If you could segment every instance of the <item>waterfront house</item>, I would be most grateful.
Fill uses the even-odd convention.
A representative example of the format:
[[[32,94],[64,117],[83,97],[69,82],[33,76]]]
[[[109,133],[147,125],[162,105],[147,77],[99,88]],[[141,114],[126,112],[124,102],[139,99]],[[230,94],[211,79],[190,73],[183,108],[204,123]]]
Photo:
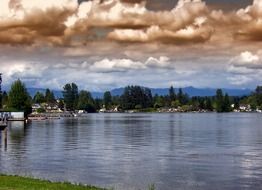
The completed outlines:
[[[242,104],[239,106],[239,110],[242,112],[251,112],[252,110],[250,105],[246,104]]]
[[[32,106],[32,110],[33,112],[37,112],[38,110],[42,108],[40,104],[33,104]]]

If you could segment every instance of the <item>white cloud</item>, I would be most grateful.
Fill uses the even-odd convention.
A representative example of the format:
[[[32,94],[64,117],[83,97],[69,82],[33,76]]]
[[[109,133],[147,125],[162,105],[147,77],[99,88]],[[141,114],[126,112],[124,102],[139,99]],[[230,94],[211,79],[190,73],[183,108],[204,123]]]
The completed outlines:
[[[167,29],[163,29],[158,26],[151,26],[151,27],[145,30],[139,29],[141,30],[129,29],[116,29],[108,34],[108,38],[120,41],[140,42],[161,41],[165,42],[166,43],[174,43],[195,42],[201,42],[205,41],[211,37],[212,30],[207,28],[199,28],[192,26],[187,27],[187,28],[174,31]]]
[[[254,0],[253,4],[245,8],[227,13],[220,10],[214,10],[208,7],[204,1],[200,0],[179,0],[177,4],[173,9],[166,11],[148,10],[145,1],[134,3],[126,3],[120,0],[96,0],[83,2],[79,5],[77,0],[18,0],[2,0],[0,3],[1,10],[0,15],[0,43],[11,44],[32,44],[45,43],[59,45],[85,44],[94,36],[99,39],[103,39],[108,38],[115,41],[134,42],[159,42],[179,44],[191,42],[191,43],[211,41],[213,37],[222,41],[227,42],[228,38],[232,40],[249,40],[262,41],[262,0]],[[95,29],[106,29],[103,35],[97,35],[91,32]]]
[[[260,83],[258,82],[262,80],[261,79],[260,75],[262,74],[262,62],[261,55],[252,53],[248,51],[244,51],[237,56],[231,59],[230,63],[228,66],[227,71],[233,75],[229,77],[228,78],[229,82],[234,85],[245,85],[251,83],[251,82],[255,82]]]
[[[129,70],[131,70],[144,69],[145,67],[141,62],[137,62],[132,60],[126,59],[115,59],[111,60],[107,59],[103,59],[103,60],[96,62],[92,65],[91,64],[90,68],[92,71],[103,72],[125,72]]]
[[[239,55],[235,57],[231,60],[231,66],[236,67],[244,68],[249,69],[262,69],[262,60],[260,56],[261,55],[253,54],[252,52],[246,51],[244,52],[243,52]]]
[[[91,11],[93,3],[91,2],[93,1],[89,1],[87,2],[82,2],[79,6],[77,12],[73,15],[69,17],[68,18],[65,22],[65,25],[68,27],[73,27],[76,23],[76,22],[80,20],[87,19]]]
[[[239,86],[245,85],[251,82],[252,82],[253,79],[247,76],[239,75],[234,76],[228,77],[228,81],[229,80],[231,84]]]
[[[9,19],[10,20],[14,20],[18,19],[20,20],[24,19],[26,15],[36,10],[46,11],[53,8],[59,9],[61,10],[66,9],[73,10],[77,9],[78,5],[78,4],[77,0],[44,0],[46,1],[40,0],[1,0],[0,3],[1,10],[0,15],[0,21]]]
[[[206,25],[207,19],[207,8],[205,3],[200,0],[180,0],[175,8],[170,11],[156,12],[146,11],[138,17],[139,23],[140,23],[147,27],[140,29],[132,28],[132,27],[121,29],[118,28],[108,34],[108,38],[119,41],[140,42],[145,42],[160,41],[170,43],[197,42],[201,42],[206,41],[210,38],[213,31],[212,27]]]
[[[162,56],[158,59],[153,57],[148,58],[145,63],[145,64],[147,67],[160,68],[164,68],[169,69],[167,68],[172,68],[172,63],[171,65],[170,58],[168,57]]]
[[[259,61],[259,57],[256,55],[255,55],[248,51],[244,52],[243,51],[239,57],[239,61],[245,63],[257,63]]]
[[[90,71],[103,72],[126,72],[132,70],[141,70],[150,68],[167,69],[171,68],[172,66],[168,57],[161,56],[159,59],[153,57],[149,57],[145,62],[140,61],[136,61],[129,59],[113,59],[111,60],[106,58],[102,60],[98,61],[97,61],[89,66],[90,65],[86,62],[82,63],[82,67],[89,67]]]

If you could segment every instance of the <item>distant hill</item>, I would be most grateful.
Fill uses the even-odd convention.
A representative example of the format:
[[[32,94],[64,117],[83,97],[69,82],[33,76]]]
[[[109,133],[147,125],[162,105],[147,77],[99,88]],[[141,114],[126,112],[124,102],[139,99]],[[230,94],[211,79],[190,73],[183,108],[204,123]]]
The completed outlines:
[[[216,90],[218,89],[208,88],[200,88],[188,87],[184,87],[186,88],[182,88],[183,92],[188,94],[190,97],[195,96],[213,96],[216,94]],[[251,94],[252,90],[248,89],[222,89],[224,93],[228,93],[230,97],[231,96],[243,96]],[[151,88],[152,94],[155,95],[155,94],[162,95],[167,95],[169,92],[169,88]],[[47,89],[39,88],[28,88],[28,90],[29,94],[33,97],[37,92],[45,93],[45,90]],[[124,90],[124,88],[118,88],[111,90],[111,94],[114,96],[119,96],[123,94]],[[96,98],[102,98],[103,96],[103,92],[91,92],[93,97]],[[56,98],[61,98],[62,96],[62,91],[57,90],[53,90],[54,94]],[[178,92],[178,88],[176,88],[175,91]]]
[[[216,92],[217,89],[207,88],[200,88],[188,87],[184,87],[186,88],[182,88],[182,90],[183,92],[188,94],[190,97],[197,96],[215,96]],[[228,93],[230,97],[231,96],[243,96],[251,94],[252,90],[248,89],[222,89],[224,93]],[[155,94],[162,95],[168,95],[169,91],[169,88],[151,88],[152,94],[155,95]],[[124,91],[124,88],[117,88],[112,90],[111,89],[111,94],[114,96],[122,95]],[[92,92],[93,97],[101,98],[103,97],[103,93],[97,92]],[[179,89],[177,88],[175,90],[177,93]]]
[[[45,94],[46,89],[40,88],[29,88],[27,89],[29,94],[30,94],[31,97],[35,97],[34,96],[37,92],[41,92],[41,93]],[[62,95],[62,91],[56,90],[52,90],[56,98],[60,98],[64,95]]]
[[[216,94],[217,89],[209,88],[203,88],[185,87],[187,88],[182,88],[183,92],[188,94],[188,95],[192,97],[195,96],[215,96]],[[252,90],[248,89],[224,89],[226,88],[222,89],[224,93],[226,93],[230,96],[242,96],[251,94]],[[152,93],[154,94],[165,95],[169,93],[169,89],[152,89]],[[175,91],[178,92],[178,88],[176,88]]]

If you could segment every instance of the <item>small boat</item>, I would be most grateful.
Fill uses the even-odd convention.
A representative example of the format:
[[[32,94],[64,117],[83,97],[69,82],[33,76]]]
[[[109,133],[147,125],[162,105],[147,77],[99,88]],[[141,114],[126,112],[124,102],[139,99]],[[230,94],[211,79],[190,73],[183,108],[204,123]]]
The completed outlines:
[[[47,117],[41,116],[30,116],[29,115],[28,120],[33,121],[40,121],[47,120]]]
[[[11,121],[25,121],[27,119],[23,118],[9,118],[6,120]]]

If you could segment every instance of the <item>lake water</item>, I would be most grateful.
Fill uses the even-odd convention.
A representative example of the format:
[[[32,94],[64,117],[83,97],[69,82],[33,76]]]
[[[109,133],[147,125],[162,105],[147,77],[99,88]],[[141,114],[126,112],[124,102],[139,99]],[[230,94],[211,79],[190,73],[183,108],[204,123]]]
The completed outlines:
[[[90,114],[83,118],[73,119],[63,119],[50,121],[34,122],[25,127],[18,123],[12,123],[6,131],[0,132],[0,173],[24,175],[47,179],[54,181],[67,181],[95,185],[103,187],[112,187],[117,190],[146,190],[149,184],[155,184],[157,190],[172,190],[176,189],[195,190],[240,190],[245,189],[262,190],[262,114],[235,113],[223,114],[208,113],[182,114],[176,113],[174,114]]]

